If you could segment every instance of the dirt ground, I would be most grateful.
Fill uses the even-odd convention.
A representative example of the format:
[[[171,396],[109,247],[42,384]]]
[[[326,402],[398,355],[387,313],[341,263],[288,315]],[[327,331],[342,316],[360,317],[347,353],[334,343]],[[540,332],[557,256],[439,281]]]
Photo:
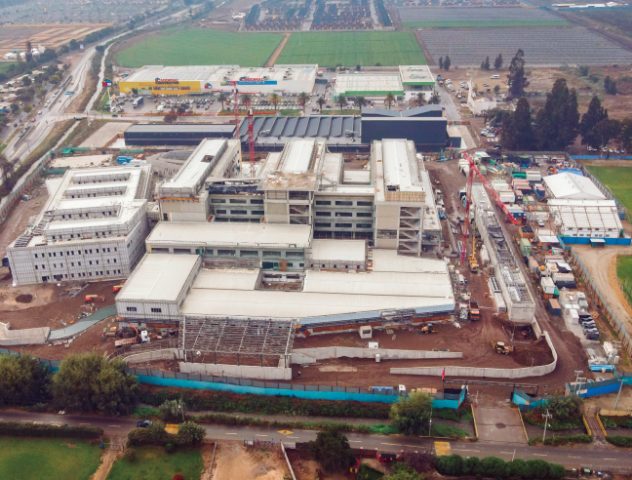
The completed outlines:
[[[16,204],[11,214],[7,219],[0,227],[0,257],[6,256],[6,248],[18,235],[22,233],[29,223],[29,221],[39,213],[48,198],[48,191],[43,183],[33,187],[30,191],[24,192],[32,196],[31,200],[27,201],[21,201]],[[0,267],[0,277],[7,272]]]
[[[249,479],[254,480],[283,480],[289,473],[279,446],[271,447],[247,447],[241,442],[226,442],[218,443],[215,460],[215,466],[212,477],[215,480]]]
[[[132,125],[132,123],[124,122],[107,122],[80,144],[80,147],[99,148],[108,146],[118,135],[122,135],[125,130]]]

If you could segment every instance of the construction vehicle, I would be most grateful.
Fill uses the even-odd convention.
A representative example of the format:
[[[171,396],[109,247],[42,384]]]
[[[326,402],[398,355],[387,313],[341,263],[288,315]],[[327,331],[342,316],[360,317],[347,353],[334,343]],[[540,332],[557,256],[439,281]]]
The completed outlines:
[[[479,266],[478,261],[476,255],[476,236],[473,234],[471,235],[472,241],[471,249],[469,257],[469,262],[470,272],[473,274],[477,274],[479,270]]]
[[[94,303],[98,301],[100,302],[104,302],[105,298],[101,295],[91,294],[89,294],[84,296],[84,303]]]
[[[477,302],[473,300],[470,300],[469,307],[469,313],[468,317],[470,321],[479,321],[481,318],[480,308]]]
[[[430,323],[423,325],[420,330],[419,333],[423,335],[427,334],[431,334],[434,333],[434,327],[433,323]]]
[[[121,347],[133,345],[138,343],[138,338],[136,337],[129,337],[131,338],[126,338],[115,340],[114,344],[115,348],[121,348]]]
[[[120,285],[115,285],[112,287],[112,291],[113,293],[117,293],[122,289],[124,285],[122,284],[118,284]]]
[[[498,341],[492,344],[492,345],[495,350],[496,353],[504,355],[508,355],[512,353],[514,349],[513,346],[505,344],[506,343],[502,341]]]

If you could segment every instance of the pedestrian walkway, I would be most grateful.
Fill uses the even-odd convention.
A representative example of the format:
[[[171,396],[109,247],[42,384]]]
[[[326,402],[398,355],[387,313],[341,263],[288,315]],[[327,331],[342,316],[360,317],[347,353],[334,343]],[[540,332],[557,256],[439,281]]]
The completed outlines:
[[[588,434],[592,435],[594,444],[607,444],[604,432],[601,425],[597,419],[598,410],[595,408],[588,408],[584,415],[588,429],[589,429]]]
[[[473,412],[478,431],[479,440],[501,442],[516,444],[517,443],[528,444],[528,437],[518,409],[509,405],[503,401],[497,401],[491,400],[485,403],[481,402],[473,408]]]

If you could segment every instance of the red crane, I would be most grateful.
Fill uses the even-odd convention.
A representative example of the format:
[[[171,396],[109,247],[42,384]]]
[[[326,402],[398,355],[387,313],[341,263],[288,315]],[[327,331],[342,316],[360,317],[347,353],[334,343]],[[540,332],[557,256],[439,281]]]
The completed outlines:
[[[251,173],[254,178],[255,175],[255,151],[254,128],[254,120],[253,111],[251,107],[248,112],[248,132],[249,154],[249,159],[251,167]]]
[[[463,156],[468,162],[469,169],[467,178],[466,189],[466,193],[465,216],[462,234],[462,242],[460,256],[461,264],[465,264],[467,253],[467,246],[470,233],[470,210],[472,202],[471,195],[473,181],[475,176],[483,185],[489,195],[504,214],[507,222],[517,225],[520,223],[509,210],[505,203],[501,199],[497,191],[492,187],[487,179],[480,171],[469,153],[464,152]]]

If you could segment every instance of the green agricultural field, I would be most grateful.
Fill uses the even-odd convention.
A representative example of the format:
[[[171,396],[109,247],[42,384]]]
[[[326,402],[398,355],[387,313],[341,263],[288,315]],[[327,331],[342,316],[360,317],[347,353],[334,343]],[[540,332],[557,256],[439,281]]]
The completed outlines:
[[[485,20],[481,21],[477,20],[434,20],[404,21],[403,25],[409,28],[506,28],[529,27],[545,27],[568,26],[568,22],[560,18],[547,20],[537,19],[511,20],[500,19],[496,20]]]
[[[189,29],[170,29],[158,34],[145,37],[119,52],[115,56],[116,63],[121,66],[134,68],[146,65],[166,65],[170,66],[191,65],[210,65],[237,64],[243,66],[263,66],[267,60],[281,41],[283,35],[271,33],[238,33],[196,28]]]
[[[314,63],[323,66],[332,67],[337,65],[354,66],[359,64],[365,66],[422,64],[426,63],[423,53],[412,32],[363,32],[301,32],[292,34],[277,63],[286,64]]]
[[[132,462],[125,458],[117,461],[113,466],[107,480],[171,480],[176,473],[181,473],[186,480],[200,478],[203,468],[203,461],[199,450],[184,450],[173,453],[166,453],[162,447],[134,447],[136,459]]]
[[[84,442],[68,439],[47,439],[39,438],[35,439],[6,437],[0,437],[0,479],[36,480],[89,480],[99,465],[101,452],[97,445],[92,445]]]
[[[621,202],[626,209],[629,216],[632,215],[632,188],[629,187],[632,185],[632,163],[630,167],[612,167],[587,165],[587,169],[608,188],[612,192],[619,202]]]
[[[622,290],[627,298],[629,304],[632,305],[632,256],[619,256],[617,259],[617,274],[620,284]]]

